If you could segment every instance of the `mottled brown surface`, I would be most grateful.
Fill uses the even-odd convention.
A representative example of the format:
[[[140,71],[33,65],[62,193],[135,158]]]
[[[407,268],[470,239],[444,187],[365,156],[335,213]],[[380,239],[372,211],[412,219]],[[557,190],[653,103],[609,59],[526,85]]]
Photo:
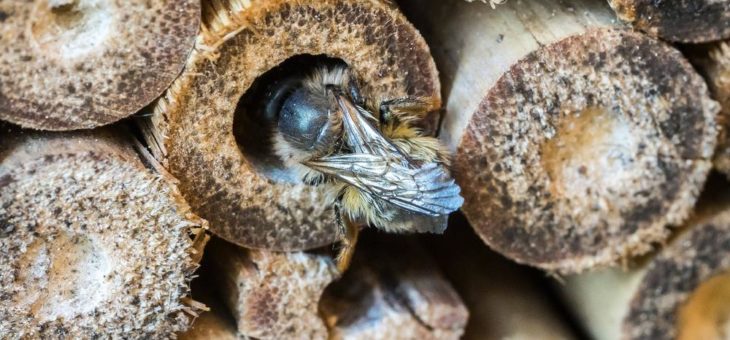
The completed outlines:
[[[93,338],[98,337],[169,338],[188,327],[190,321],[188,311],[195,310],[181,300],[189,294],[188,284],[197,265],[195,261],[196,245],[190,238],[191,230],[204,226],[205,222],[193,215],[170,179],[145,167],[128,141],[106,132],[67,134],[37,134],[15,131],[1,136],[3,142],[0,146],[0,302],[0,338],[11,334],[20,338]]]
[[[208,257],[206,261],[208,276],[216,276],[207,278],[213,285],[207,288],[218,293],[234,317],[239,335],[261,339],[327,339],[327,329],[318,312],[318,303],[323,291],[338,275],[335,264],[329,256],[310,254],[300,252],[284,253],[245,249],[215,238],[207,249]]]
[[[390,240],[377,240],[371,237],[366,237],[361,244],[350,268],[342,278],[327,288],[320,303],[321,313],[330,328],[330,339],[458,339],[463,335],[469,313],[458,294],[451,285],[442,275],[432,258],[412,240],[401,238]]]
[[[550,270],[573,272],[600,265],[613,264],[621,259],[650,251],[653,243],[663,241],[669,234],[668,225],[679,225],[688,215],[711,167],[710,161],[715,145],[717,104],[709,99],[706,85],[679,53],[667,45],[639,34],[620,29],[601,29],[568,38],[535,51],[513,65],[489,91],[471,120],[458,148],[454,171],[466,200],[464,210],[471,223],[489,245],[512,259]],[[595,110],[604,118],[586,123],[579,119]],[[571,136],[574,128],[592,136],[581,140]],[[567,149],[561,152],[547,151],[555,147]]]
[[[0,3],[0,118],[25,127],[48,130],[69,130],[94,127],[110,123],[131,115],[150,103],[163,92],[180,72],[192,48],[195,36],[199,30],[201,8],[199,0],[145,1],[80,0],[71,5],[56,4],[42,0],[32,1],[7,0]]]
[[[625,21],[631,23],[634,27],[653,35],[673,42],[692,43],[699,43],[720,40],[730,37],[730,0],[680,0],[666,1],[644,0],[609,0],[610,4],[620,18]]]
[[[713,162],[716,169],[730,177],[730,65],[730,46],[725,42],[708,45],[707,48],[702,48],[697,52],[692,54],[692,59],[699,67],[706,77],[708,85],[714,99],[720,103],[721,109],[719,120],[721,127],[718,144]]]
[[[412,95],[437,95],[440,91],[436,70],[427,46],[418,33],[392,5],[383,1],[308,0],[304,1],[253,1],[249,4],[238,0],[210,2],[204,10],[204,27],[193,54],[183,74],[161,100],[146,134],[156,156],[181,182],[181,190],[198,214],[211,221],[212,231],[227,240],[242,246],[275,250],[298,250],[311,248],[330,243],[336,238],[333,213],[318,189],[309,186],[275,183],[256,171],[237,144],[233,134],[234,111],[241,97],[257,77],[289,58],[300,54],[323,55],[344,59],[362,82],[364,95],[374,100]]]
[[[678,238],[655,259],[649,264],[647,271],[631,303],[629,311],[623,322],[623,334],[626,339],[672,339],[678,335],[677,322],[680,310],[695,290],[704,282],[718,275],[727,273],[730,269],[730,211],[726,210],[693,225],[689,231]]]

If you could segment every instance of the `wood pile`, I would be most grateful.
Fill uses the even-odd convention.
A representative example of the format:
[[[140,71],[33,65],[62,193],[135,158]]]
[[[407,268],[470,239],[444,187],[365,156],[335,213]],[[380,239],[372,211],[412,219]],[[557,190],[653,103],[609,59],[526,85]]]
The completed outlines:
[[[726,339],[730,338],[730,7],[729,1],[571,0],[235,0],[33,0],[0,0],[0,339],[130,338],[135,339]]]

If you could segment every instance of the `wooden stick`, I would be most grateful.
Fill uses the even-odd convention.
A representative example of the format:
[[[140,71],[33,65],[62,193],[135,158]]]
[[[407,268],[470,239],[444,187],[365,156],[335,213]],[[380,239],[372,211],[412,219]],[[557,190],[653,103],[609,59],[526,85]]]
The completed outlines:
[[[730,269],[730,201],[726,198],[720,207],[715,206],[700,212],[684,229],[682,233],[674,239],[661,252],[638,261],[629,270],[611,269],[569,277],[566,284],[562,289],[570,304],[595,339],[721,339],[727,336],[727,321],[730,317],[730,311],[727,307],[727,298],[730,293],[730,281],[727,274]]]
[[[616,12],[619,18],[631,24],[636,28],[658,37],[674,42],[689,43],[701,43],[730,38],[730,3],[725,1],[703,0],[697,0],[690,3],[670,2],[660,2],[644,0],[609,0],[610,4]]]
[[[482,339],[486,340],[511,339],[531,339],[564,340],[576,338],[559,313],[547,298],[547,288],[540,285],[534,274],[488,250],[466,222],[460,218],[452,218],[449,229],[443,237],[429,239],[426,245],[446,277],[461,296],[470,314],[463,339]]]
[[[330,328],[330,339],[458,339],[463,333],[468,316],[468,312],[456,292],[442,276],[428,255],[413,242],[365,239],[355,255],[352,266],[345,275],[326,290],[320,303],[321,311]]]
[[[216,275],[213,279],[209,278],[236,320],[238,332],[245,336],[266,339],[299,338],[322,339],[327,337],[327,328],[317,312],[317,305],[324,289],[339,275],[331,258],[327,256],[302,253],[278,253],[256,250],[248,250],[215,238],[206,251],[211,257],[206,261],[208,276]]]
[[[200,307],[187,297],[188,284],[197,266],[196,260],[202,253],[206,222],[192,214],[170,178],[145,165],[130,140],[111,130],[65,134],[44,134],[4,128],[0,145],[0,250],[0,287],[0,333],[29,338],[67,337],[72,338],[112,337],[159,338],[187,329],[190,319]]]
[[[559,1],[510,1],[494,10],[486,6],[464,2],[414,1],[402,1],[402,7],[435,48],[434,55],[442,72],[448,96],[442,138],[456,152],[454,171],[466,201],[463,211],[482,238],[497,251],[517,261],[550,270],[568,272],[615,263],[628,256],[641,254],[668,237],[667,225],[679,225],[685,220],[709,171],[717,134],[716,119],[717,105],[709,97],[706,85],[676,49],[648,37],[616,26],[610,8],[599,1],[571,1],[569,5]]]
[[[6,120],[25,127],[46,130],[71,130],[91,128],[108,124],[129,116],[148,105],[160,95],[180,73],[191,50],[200,25],[201,4],[199,0],[173,0],[157,1],[129,0],[122,3],[106,0],[93,1],[79,0],[41,0],[37,1],[3,1],[0,5],[0,112],[0,120]]]
[[[180,188],[197,213],[211,221],[212,232],[231,242],[250,248],[289,251],[315,248],[333,242],[337,233],[332,210],[320,189],[303,184],[282,166],[271,149],[269,127],[255,118],[255,113],[248,112],[245,98],[255,81],[282,63],[296,59],[312,60],[321,55],[344,60],[363,83],[362,90],[366,98],[375,100],[413,95],[438,97],[440,90],[436,69],[427,46],[419,34],[387,0],[339,0],[269,1],[213,0],[205,4],[203,32],[184,72],[158,104],[150,121],[142,122],[154,154],[181,182]]]

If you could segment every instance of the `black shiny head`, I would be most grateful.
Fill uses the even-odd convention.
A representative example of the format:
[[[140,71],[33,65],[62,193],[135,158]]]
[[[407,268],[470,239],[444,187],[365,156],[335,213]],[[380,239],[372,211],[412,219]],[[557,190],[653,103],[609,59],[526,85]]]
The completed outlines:
[[[308,88],[300,86],[293,90],[283,101],[279,113],[277,128],[287,142],[299,149],[310,151],[321,150],[330,147],[333,142],[332,129],[330,122],[330,115],[333,114],[328,101],[326,97],[321,95],[312,93]]]

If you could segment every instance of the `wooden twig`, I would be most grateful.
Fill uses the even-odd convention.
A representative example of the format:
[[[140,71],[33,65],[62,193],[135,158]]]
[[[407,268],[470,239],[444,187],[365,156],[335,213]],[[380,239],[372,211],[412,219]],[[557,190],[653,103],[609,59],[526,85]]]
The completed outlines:
[[[108,1],[93,1],[44,0],[38,2],[16,1],[4,1],[0,5],[0,91],[0,119],[30,128],[49,130],[75,130],[102,126],[132,115],[159,97],[181,71],[191,50],[200,25],[200,0],[175,0],[155,1],[129,0],[124,2],[124,6]]]
[[[463,211],[476,230],[490,246],[514,260],[553,271],[573,272],[611,263],[652,250],[651,243],[664,241],[669,235],[666,225],[680,225],[690,212],[710,168],[717,135],[716,114],[719,106],[711,100],[704,82],[679,52],[668,45],[617,25],[610,7],[599,1],[550,1],[510,1],[495,10],[467,2],[403,1],[402,6],[433,47],[448,92],[447,113],[442,129],[443,140],[455,151],[454,174],[463,189],[466,202]]]
[[[270,126],[256,119],[256,112],[243,101],[255,81],[277,66],[295,57],[324,55],[345,60],[361,81],[363,94],[374,101],[411,95],[439,98],[440,89],[436,69],[424,40],[388,0],[347,0],[263,1],[215,0],[205,2],[202,33],[185,70],[156,106],[155,113],[142,127],[155,155],[180,181],[180,188],[196,212],[211,222],[212,232],[233,243],[250,248],[289,251],[309,249],[331,243],[338,237],[331,207],[319,188],[300,184],[301,180],[282,168],[271,148]]]
[[[163,175],[144,165],[129,139],[111,130],[62,134],[40,133],[11,129],[0,137],[0,226],[0,301],[0,334],[21,338],[86,338],[101,337],[162,338],[187,328],[191,317],[204,308],[189,297],[188,284],[197,266],[196,255],[202,252],[206,222],[193,215],[174,185]]]

